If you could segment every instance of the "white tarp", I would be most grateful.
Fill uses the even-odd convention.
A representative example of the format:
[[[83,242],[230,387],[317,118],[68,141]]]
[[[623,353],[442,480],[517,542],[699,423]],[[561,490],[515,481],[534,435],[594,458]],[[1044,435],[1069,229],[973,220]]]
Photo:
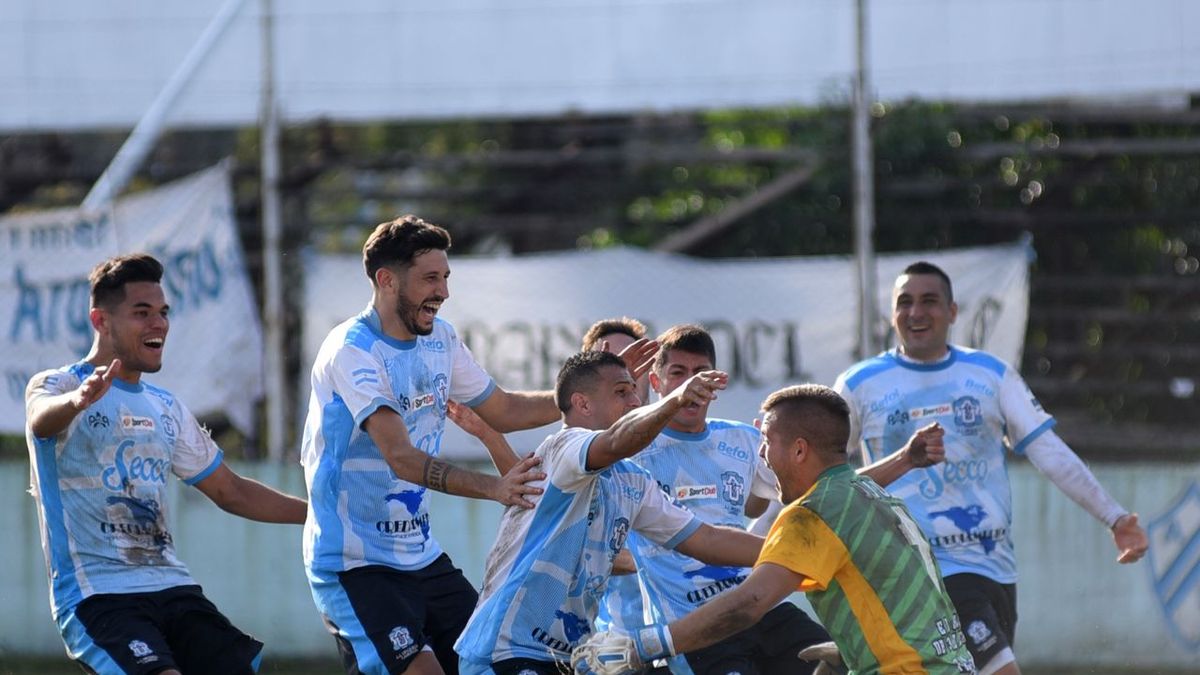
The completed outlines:
[[[24,433],[24,388],[34,372],[67,364],[84,357],[91,345],[93,333],[88,317],[90,296],[87,276],[96,263],[115,254],[143,251],[153,253],[165,266],[164,288],[172,317],[162,372],[146,376],[148,381],[174,392],[198,415],[224,412],[236,427],[249,432],[254,422],[253,404],[263,393],[261,328],[237,235],[228,168],[216,167],[163,187],[116,201],[114,213],[90,219],[74,208],[0,217],[0,316],[4,319],[0,366],[3,370],[4,392],[0,397],[0,432]]]
[[[440,314],[455,326],[487,371],[507,390],[550,389],[563,359],[578,350],[582,333],[595,320],[628,314],[646,323],[654,335],[678,322],[697,322],[709,328],[718,346],[718,367],[731,373],[731,384],[709,412],[716,416],[749,421],[767,394],[787,384],[808,381],[831,384],[839,372],[854,363],[857,306],[853,260],[841,257],[713,261],[621,248],[590,252],[570,252],[507,258],[476,259],[451,255],[451,296]],[[952,278],[960,315],[950,337],[957,343],[984,348],[1010,363],[1019,364],[1028,311],[1028,243],[950,251],[884,255],[878,258],[880,323],[886,326],[892,281],[907,264],[923,258],[942,266]],[[365,307],[372,293],[359,256],[320,255],[308,265],[304,346],[308,365],[331,327]],[[475,455],[483,450],[450,424],[441,449],[449,456]],[[543,429],[510,437],[516,449],[531,449],[546,435]]]

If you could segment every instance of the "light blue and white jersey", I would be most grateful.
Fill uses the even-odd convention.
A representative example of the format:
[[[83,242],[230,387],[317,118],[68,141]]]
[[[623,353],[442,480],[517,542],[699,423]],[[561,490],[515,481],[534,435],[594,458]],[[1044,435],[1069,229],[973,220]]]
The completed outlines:
[[[191,486],[209,476],[222,462],[222,452],[178,399],[164,390],[145,383],[131,384],[115,378],[105,395],[77,415],[64,431],[52,438],[38,438],[26,427],[31,467],[31,493],[37,501],[41,540],[51,580],[51,607],[56,619],[93,594],[151,592],[195,583],[184,564],[177,558],[168,526],[167,479],[171,472]],[[74,391],[96,368],[83,361],[57,370],[42,371],[31,380],[26,392],[26,409],[40,399]]]
[[[492,662],[515,658],[568,662],[572,648],[589,634],[611,572],[613,560],[632,529],[663,546],[675,547],[702,526],[693,514],[670,503],[647,472],[626,459],[598,471],[586,470],[588,446],[600,432],[568,426],[547,438],[534,453],[541,458],[547,479],[533,483],[546,489],[532,510],[509,506],[503,515],[498,536],[487,560],[484,585],[479,603],[455,647],[460,656],[461,673],[487,673]]]
[[[613,575],[609,580],[605,594],[601,601],[595,623],[597,632],[615,630],[625,632],[629,632],[648,623],[650,618],[644,616],[644,604],[641,588],[637,574]]]
[[[767,499],[778,499],[775,476],[757,454],[760,440],[760,432],[751,425],[720,419],[708,419],[704,432],[687,433],[666,429],[645,449],[630,459],[649,472],[663,491],[707,524],[742,529],[746,528],[745,506],[748,493]],[[644,587],[653,623],[667,623],[683,617],[727,590],[740,584],[749,575],[751,568],[713,566],[659,546],[644,537],[633,535],[627,545],[637,563],[639,579]]]
[[[1015,583],[1017,577],[1011,527],[1012,503],[1005,448],[1020,454],[1029,443],[1054,426],[1054,419],[1044,411],[1019,374],[1009,365],[985,352],[952,346],[946,359],[933,363],[916,363],[890,351],[856,365],[839,376],[834,388],[848,401],[851,413],[851,432],[848,452],[869,464],[903,447],[915,431],[936,421],[945,429],[946,462],[908,473],[887,488],[905,501],[909,510],[929,539],[943,574],[976,573],[1002,583]]]
[[[431,334],[404,341],[384,335],[376,310],[372,308],[334,328],[325,339],[313,365],[308,413],[303,436],[301,460],[305,471],[309,504],[303,539],[304,561],[307,569],[334,573],[372,564],[387,565],[400,570],[422,570],[443,552],[431,533],[426,488],[397,478],[362,425],[371,414],[386,406],[402,416],[412,445],[436,458],[445,426],[447,401],[451,399],[473,406],[480,404],[496,389],[493,381],[474,359],[448,322],[436,319]]]

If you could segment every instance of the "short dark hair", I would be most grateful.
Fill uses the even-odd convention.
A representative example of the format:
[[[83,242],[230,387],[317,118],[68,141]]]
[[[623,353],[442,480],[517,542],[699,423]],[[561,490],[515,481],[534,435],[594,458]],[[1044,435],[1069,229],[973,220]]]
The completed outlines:
[[[429,223],[412,214],[399,217],[392,221],[379,224],[368,238],[363,247],[363,258],[366,274],[375,285],[375,274],[380,268],[392,265],[409,266],[414,258],[430,250],[448,250],[451,246],[450,233],[443,228]]]
[[[776,428],[782,427],[783,438],[788,442],[802,436],[825,458],[831,460],[844,460],[850,431],[849,412],[848,404],[834,389],[818,384],[802,384],[787,387],[776,391],[769,395],[762,405],[763,413],[774,411],[776,416],[772,426]]]
[[[675,350],[706,356],[712,365],[716,365],[715,347],[711,336],[703,327],[693,324],[679,324],[668,329],[657,338],[659,345],[659,350],[655,358],[654,365],[655,370],[660,370],[667,362],[669,352]]]
[[[89,274],[91,307],[110,309],[125,300],[125,284],[136,282],[145,282],[160,283],[164,272],[162,264],[149,254],[137,253],[109,258],[96,265]]]
[[[561,412],[566,413],[571,409],[571,398],[575,392],[592,390],[596,385],[602,369],[608,367],[617,367],[624,370],[628,367],[621,358],[609,352],[585,351],[573,355],[567,359],[558,373],[555,389],[555,403]]]
[[[584,335],[582,341],[582,350],[587,351],[593,350],[603,337],[614,334],[622,334],[636,340],[646,336],[646,326],[638,320],[623,316],[623,317],[600,320],[593,324]]]
[[[953,293],[951,279],[941,268],[931,263],[924,261],[918,261],[907,266],[902,273],[904,275],[935,275],[941,278],[945,285],[947,298],[947,302],[953,302]]]

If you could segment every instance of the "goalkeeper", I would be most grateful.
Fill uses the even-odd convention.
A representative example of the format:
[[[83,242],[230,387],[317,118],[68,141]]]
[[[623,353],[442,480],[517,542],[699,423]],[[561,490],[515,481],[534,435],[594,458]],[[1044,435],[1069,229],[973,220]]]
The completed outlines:
[[[845,462],[850,413],[845,402],[834,390],[818,385],[799,385],[776,391],[765,400],[760,453],[777,476],[786,506],[769,533],[752,574],[741,585],[668,626],[647,626],[628,634],[607,631],[592,636],[572,652],[576,672],[609,675],[637,672],[655,659],[699,649],[751,625],[795,589],[806,592],[818,617],[832,636],[845,663],[852,673],[925,672],[936,675],[976,672],[955,611],[947,595],[928,543],[902,504],[868,478],[859,477]]]

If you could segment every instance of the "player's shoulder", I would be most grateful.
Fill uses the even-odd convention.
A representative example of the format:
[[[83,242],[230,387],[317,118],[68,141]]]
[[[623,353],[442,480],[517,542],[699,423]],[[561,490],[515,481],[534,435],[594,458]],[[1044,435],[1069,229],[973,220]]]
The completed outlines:
[[[956,345],[951,345],[957,362],[964,365],[976,367],[992,372],[998,377],[1002,377],[1009,372],[1015,372],[1008,363],[996,356],[985,351]]]
[[[853,365],[838,376],[836,388],[843,388],[848,391],[853,391],[864,383],[871,379],[898,367],[899,363],[892,352],[886,351],[872,357],[861,361]]]
[[[153,384],[142,381],[144,393],[150,397],[163,403],[168,407],[173,407],[178,398],[168,390]]]
[[[62,392],[74,389],[85,379],[95,371],[95,367],[86,361],[82,361],[55,368],[47,369],[35,373],[30,379],[27,385],[26,392],[27,397],[34,390],[50,390]]]
[[[710,418],[705,421],[711,437],[714,441],[732,444],[744,441],[749,442],[752,446],[756,446],[761,436],[759,430],[752,425],[740,421],[715,418]]]

